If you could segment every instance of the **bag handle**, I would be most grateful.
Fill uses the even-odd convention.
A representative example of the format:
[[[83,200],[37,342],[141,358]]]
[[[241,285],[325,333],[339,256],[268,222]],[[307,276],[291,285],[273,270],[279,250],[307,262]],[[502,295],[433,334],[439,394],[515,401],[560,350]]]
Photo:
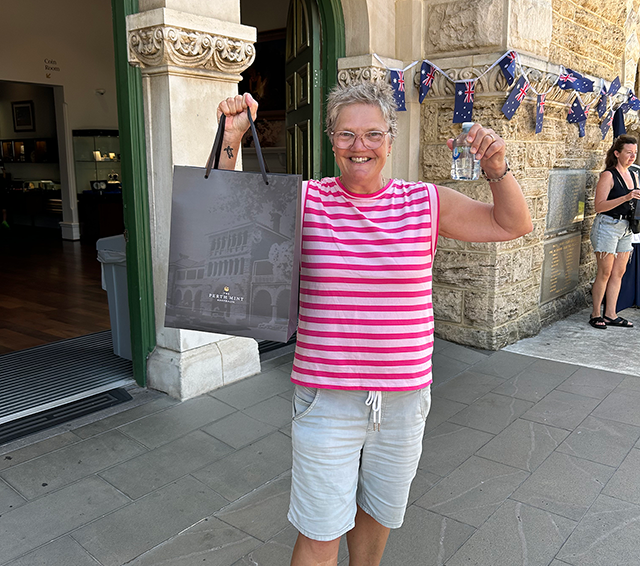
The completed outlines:
[[[219,169],[219,162],[222,149],[222,142],[226,120],[225,114],[222,114],[219,123],[218,128],[212,149],[206,165],[205,179],[208,179],[212,168]],[[261,173],[265,184],[269,186],[266,164],[264,160],[255,125],[249,108],[247,108],[247,112],[253,137]]]

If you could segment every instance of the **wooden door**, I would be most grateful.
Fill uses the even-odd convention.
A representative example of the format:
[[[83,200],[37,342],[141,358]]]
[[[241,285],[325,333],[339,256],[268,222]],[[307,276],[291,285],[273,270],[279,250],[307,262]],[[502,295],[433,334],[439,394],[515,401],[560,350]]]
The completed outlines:
[[[301,174],[304,179],[321,178],[321,145],[323,125],[322,111],[321,67],[321,29],[316,0],[291,0],[287,22],[285,75],[286,79],[286,113],[287,169],[288,173]]]

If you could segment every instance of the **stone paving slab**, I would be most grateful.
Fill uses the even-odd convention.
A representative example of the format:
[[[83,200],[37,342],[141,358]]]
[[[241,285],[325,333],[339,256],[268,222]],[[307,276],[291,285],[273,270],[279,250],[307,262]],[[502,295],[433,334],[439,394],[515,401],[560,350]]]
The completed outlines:
[[[614,473],[616,468],[558,453],[554,453],[511,495],[513,499],[576,521],[580,520]]]
[[[580,424],[598,405],[599,401],[590,397],[554,390],[523,415],[523,419],[530,420],[551,426],[568,430],[572,430]]]
[[[99,473],[101,477],[131,498],[136,499],[209,464],[220,459],[233,452],[233,448],[212,437],[199,429],[181,438],[159,447]]]
[[[29,500],[58,489],[113,465],[143,453],[143,447],[117,431],[110,431],[101,435],[71,445],[8,469],[0,473],[2,478]]]
[[[509,465],[530,472],[536,470],[570,433],[565,430],[547,426],[535,422],[518,419],[485,445],[477,452],[479,456]]]
[[[512,397],[492,393],[488,393],[463,410],[457,413],[448,419],[449,422],[462,425],[493,434],[498,434],[534,405],[533,403]]]
[[[244,413],[238,411],[212,424],[202,428],[203,431],[216,438],[235,449],[239,449],[276,431],[276,427],[264,423],[252,418]]]
[[[604,494],[626,501],[640,505],[640,483],[638,480],[638,470],[640,470],[640,450],[632,449],[608,483],[603,491]]]
[[[246,555],[250,556],[253,551],[261,546],[262,542],[214,517],[207,517],[174,537],[150,550],[128,564],[132,566],[203,566],[226,566]]]
[[[475,527],[481,526],[495,511],[529,476],[527,472],[481,458],[473,456],[416,501],[416,505]]]
[[[73,538],[79,543],[104,566],[120,566],[124,564],[195,524],[203,518],[211,515],[226,503],[223,498],[192,477],[188,476],[178,481],[163,487],[140,499],[79,529],[72,533]]]
[[[591,368],[581,368],[572,375],[557,387],[558,390],[582,395],[599,399],[603,399],[625,380],[625,375]],[[632,378],[637,380],[640,382],[639,378]]]
[[[442,397],[449,400],[469,405],[501,384],[502,380],[496,377],[471,371],[465,371],[441,386],[434,388],[433,395],[437,397]]]
[[[640,506],[603,495],[600,495],[585,517],[576,528],[558,554],[559,559],[573,566],[632,566],[638,564],[638,558],[640,554]]]
[[[426,435],[423,444],[423,452],[419,464],[419,469],[444,477],[453,471],[484,445],[494,437],[490,434],[451,423],[445,422]]]
[[[198,471],[193,473],[195,477],[213,489],[229,501],[234,501],[280,475],[291,468],[291,440],[280,432],[276,432]]]
[[[450,566],[512,566],[524,564],[528,566],[547,566],[554,557],[575,527],[575,522],[565,518],[509,499],[491,517],[462,547],[446,564]]]
[[[67,536],[58,539],[12,562],[12,566],[51,566],[55,565],[76,566],[96,566],[96,561],[74,540]]]
[[[394,536],[390,537],[380,566],[405,566],[412,564],[423,566],[439,566],[445,563],[464,543],[473,534],[474,529],[470,526],[413,505],[407,511],[404,523],[402,528],[394,532]]]
[[[216,514],[218,518],[246,533],[264,542],[270,539],[289,525],[287,518],[291,481],[290,474],[288,473],[267,483],[246,496],[227,506]]]
[[[558,452],[572,455],[610,466],[619,466],[640,437],[640,428],[612,421],[595,418],[590,416],[585,419],[565,440],[557,449]]]
[[[77,442],[81,439],[79,436],[72,432],[65,432],[39,442],[22,447],[0,456],[0,471],[17,465],[40,456]]]
[[[19,494],[5,482],[0,479],[0,516],[5,513],[10,511],[26,503],[26,499]]]
[[[151,449],[170,442],[186,434],[227,416],[235,411],[232,407],[207,395],[188,400],[146,417],[120,427],[118,430]]]
[[[111,486],[99,478],[92,476],[5,513],[0,518],[0,541],[2,541],[2,550],[0,554],[0,564],[4,564],[82,526],[126,505],[130,500]]]
[[[619,387],[606,397],[593,413],[593,416],[612,420],[636,426],[640,426],[640,390]]]

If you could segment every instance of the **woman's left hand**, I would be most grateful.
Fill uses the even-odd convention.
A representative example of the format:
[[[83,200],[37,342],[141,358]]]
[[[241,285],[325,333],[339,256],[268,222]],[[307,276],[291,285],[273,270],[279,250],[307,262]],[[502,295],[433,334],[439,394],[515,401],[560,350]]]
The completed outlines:
[[[499,136],[490,128],[486,128],[476,122],[468,132],[467,139],[471,144],[471,153],[476,155],[480,162],[481,167],[489,178],[499,178],[505,173],[506,167],[505,157],[506,155],[506,145],[503,139]],[[449,139],[447,142],[449,149],[453,150],[453,139]]]

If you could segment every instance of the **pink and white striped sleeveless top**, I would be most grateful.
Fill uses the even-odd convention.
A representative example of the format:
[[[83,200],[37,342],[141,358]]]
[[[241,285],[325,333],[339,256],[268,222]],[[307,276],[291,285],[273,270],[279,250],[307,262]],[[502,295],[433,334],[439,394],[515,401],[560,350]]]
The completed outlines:
[[[381,190],[368,196],[348,192],[335,177],[307,182],[303,216],[299,321],[292,379],[294,383],[311,387],[339,389],[402,391],[423,388],[431,383],[431,362],[434,334],[434,321],[432,303],[432,264],[437,242],[438,224],[438,197],[435,185],[392,180]]]

